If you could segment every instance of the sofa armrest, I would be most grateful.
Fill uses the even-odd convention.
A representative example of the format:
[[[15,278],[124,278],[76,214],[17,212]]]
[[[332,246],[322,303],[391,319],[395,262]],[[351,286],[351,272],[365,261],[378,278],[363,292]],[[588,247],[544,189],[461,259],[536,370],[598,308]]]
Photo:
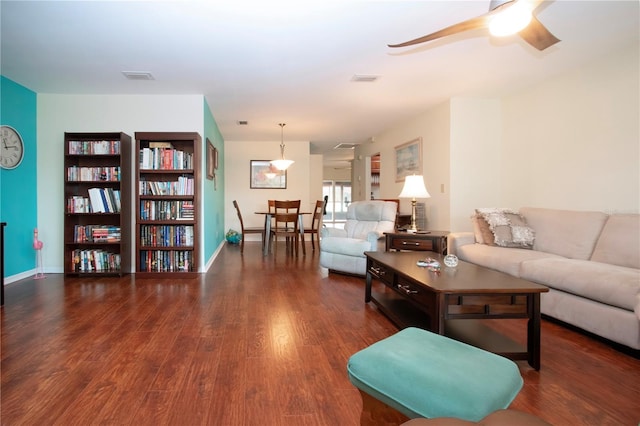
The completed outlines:
[[[321,229],[321,237],[337,237],[346,238],[347,234],[346,230],[339,228],[328,227],[324,227],[322,228]]]
[[[380,247],[381,247],[380,241],[384,235],[384,233],[383,232],[375,231],[371,231],[367,233],[367,241],[369,242],[371,249],[369,250],[374,251],[380,251]],[[384,248],[381,250],[384,251]],[[382,247],[384,247],[383,244]]]
[[[475,237],[473,232],[457,232],[448,234],[448,253],[451,254],[457,255],[458,248],[464,245],[473,244],[475,243]]]

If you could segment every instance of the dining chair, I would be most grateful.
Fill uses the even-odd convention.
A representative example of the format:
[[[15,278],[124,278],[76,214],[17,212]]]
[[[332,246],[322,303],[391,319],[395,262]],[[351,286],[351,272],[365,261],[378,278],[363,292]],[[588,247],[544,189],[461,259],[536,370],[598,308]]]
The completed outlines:
[[[319,230],[323,225],[323,219],[324,211],[326,204],[326,200],[317,200],[315,206],[312,218],[310,230],[305,227],[304,232],[306,234],[311,234],[311,241],[312,249],[315,250],[314,235],[317,237],[318,242],[318,246],[320,246]],[[303,242],[304,245],[304,239]]]
[[[240,222],[241,232],[241,244],[240,242],[241,249],[241,253],[243,253],[244,247],[245,238],[245,234],[261,234],[262,243],[264,246],[264,241],[265,237],[264,232],[264,227],[245,227],[243,221],[242,215],[240,209],[236,200],[233,200],[233,204],[236,210],[238,218]]]
[[[274,200],[274,216],[275,226],[271,228],[271,233],[270,237],[274,237],[274,253],[277,253],[277,241],[279,236],[285,238],[287,253],[298,255],[298,247],[301,236],[299,228],[300,200],[288,200],[286,201]],[[307,254],[303,243],[303,254]]]

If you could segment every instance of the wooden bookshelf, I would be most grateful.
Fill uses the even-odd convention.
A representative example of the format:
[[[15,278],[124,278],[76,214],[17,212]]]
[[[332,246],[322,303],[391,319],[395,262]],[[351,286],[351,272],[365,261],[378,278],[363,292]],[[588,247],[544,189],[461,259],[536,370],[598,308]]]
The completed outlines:
[[[131,136],[121,133],[64,133],[64,271],[65,275],[122,275],[131,272],[131,205]]]
[[[194,132],[136,132],[136,180],[135,184],[136,200],[136,276],[143,276],[167,277],[173,275],[186,276],[197,275],[200,261],[199,198],[201,136]]]

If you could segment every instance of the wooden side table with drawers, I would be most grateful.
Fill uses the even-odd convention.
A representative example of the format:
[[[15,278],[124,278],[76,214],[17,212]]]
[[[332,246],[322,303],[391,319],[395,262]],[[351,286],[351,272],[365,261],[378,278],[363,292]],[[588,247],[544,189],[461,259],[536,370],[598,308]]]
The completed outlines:
[[[418,233],[402,232],[391,232],[385,233],[386,240],[385,247],[385,251],[400,251],[404,250],[411,251],[431,251],[439,253],[443,255],[447,255],[447,241],[448,231],[419,231]]]

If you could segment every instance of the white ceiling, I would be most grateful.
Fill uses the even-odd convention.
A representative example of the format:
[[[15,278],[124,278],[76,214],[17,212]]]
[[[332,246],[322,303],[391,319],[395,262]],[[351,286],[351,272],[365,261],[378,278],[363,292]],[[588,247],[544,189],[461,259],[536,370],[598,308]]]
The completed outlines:
[[[128,1],[0,1],[1,24],[1,74],[38,93],[81,94],[204,94],[225,141],[243,140],[264,141],[280,140],[279,122],[285,122],[284,141],[311,140],[312,153],[325,153],[326,165],[340,167],[352,154],[352,150],[330,150],[337,143],[363,143],[386,129],[412,117],[453,96],[502,96],[639,41],[639,1],[579,1],[559,0],[546,2],[537,9],[537,18],[562,41],[541,53],[515,36],[498,41],[481,29],[410,48],[390,49],[387,44],[410,40],[488,11],[489,1],[432,1],[284,0]],[[123,76],[122,71],[150,71],[155,81],[130,81]],[[381,76],[375,83],[350,81],[355,74]],[[237,120],[248,120],[249,126],[237,126]]]

